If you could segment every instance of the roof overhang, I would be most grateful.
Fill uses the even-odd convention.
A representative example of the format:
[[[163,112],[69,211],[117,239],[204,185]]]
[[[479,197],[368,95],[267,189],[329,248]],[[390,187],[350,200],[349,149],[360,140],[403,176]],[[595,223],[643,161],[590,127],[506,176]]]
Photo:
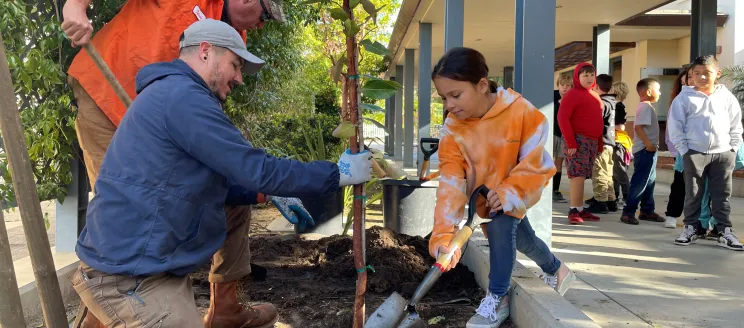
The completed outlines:
[[[692,20],[690,14],[645,14],[641,15],[638,15],[614,24],[617,26],[650,27],[687,27],[691,26]],[[727,14],[722,14],[718,13],[716,20],[716,24],[718,28],[724,27],[729,17]]]
[[[563,69],[577,65],[579,63],[592,60],[593,50],[592,41],[575,41],[555,49],[555,58],[554,71],[559,71]],[[632,48],[635,48],[636,44],[635,42],[610,42],[610,54]]]
[[[655,26],[637,26],[635,22],[641,22],[648,19],[644,15],[673,1],[667,0],[621,1],[614,0],[557,0],[555,48],[559,49],[580,40],[591,40],[592,26],[600,24],[611,24],[611,41],[620,43],[641,41],[647,39],[670,40],[689,36],[689,26],[678,26],[680,22],[657,22]],[[515,5],[514,0],[467,0],[465,4],[464,46],[476,48],[484,54],[493,73],[499,75],[504,66],[514,65]],[[395,76],[395,66],[403,63],[404,48],[418,49],[418,23],[423,22],[432,23],[432,58],[434,64],[444,51],[444,34],[445,0],[403,0],[387,47],[391,52],[385,77]],[[617,24],[626,21],[626,26]],[[577,11],[583,14],[576,15]]]

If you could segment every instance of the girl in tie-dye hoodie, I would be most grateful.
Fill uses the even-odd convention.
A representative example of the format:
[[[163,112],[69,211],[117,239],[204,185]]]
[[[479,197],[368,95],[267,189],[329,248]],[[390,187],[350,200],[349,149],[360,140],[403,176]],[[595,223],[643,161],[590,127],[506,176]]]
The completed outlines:
[[[442,252],[448,252],[448,246],[464,216],[464,207],[474,189],[484,183],[491,191],[486,199],[480,198],[476,208],[479,216],[492,220],[481,226],[489,241],[490,257],[489,291],[466,327],[498,327],[509,315],[508,291],[517,249],[538,264],[545,273],[545,281],[563,295],[575,278],[572,272],[554,256],[543,241],[537,238],[525,214],[540,198],[543,190],[556,171],[554,164],[544,146],[550,135],[549,125],[545,116],[522,96],[510,89],[498,88],[488,80],[488,69],[483,56],[478,51],[467,48],[453,48],[442,57],[432,72],[433,82],[449,114],[441,131],[439,154],[441,176],[437,193],[434,227],[429,245],[430,254],[435,257]],[[458,262],[461,254],[457,252],[447,271]]]

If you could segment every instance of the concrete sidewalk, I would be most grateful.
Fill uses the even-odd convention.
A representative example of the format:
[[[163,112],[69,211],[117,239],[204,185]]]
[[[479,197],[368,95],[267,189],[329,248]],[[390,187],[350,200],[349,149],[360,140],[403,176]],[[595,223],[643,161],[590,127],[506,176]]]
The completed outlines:
[[[570,226],[567,221],[568,204],[554,203],[553,220],[553,251],[574,270],[579,278],[575,287],[564,296],[602,327],[744,327],[744,284],[738,276],[744,271],[744,252],[737,252],[718,247],[716,241],[705,240],[686,247],[674,245],[673,241],[682,230],[664,228],[663,223],[642,222],[636,227],[620,222],[621,212],[600,215],[602,221],[581,226]],[[669,193],[669,185],[657,183],[655,192],[656,212],[664,216]],[[744,198],[732,198],[732,220],[734,227],[744,228]],[[520,255],[520,262],[531,269],[539,271],[534,264]],[[568,199],[568,180],[563,178],[561,191]],[[591,181],[586,182],[585,199],[591,197]]]

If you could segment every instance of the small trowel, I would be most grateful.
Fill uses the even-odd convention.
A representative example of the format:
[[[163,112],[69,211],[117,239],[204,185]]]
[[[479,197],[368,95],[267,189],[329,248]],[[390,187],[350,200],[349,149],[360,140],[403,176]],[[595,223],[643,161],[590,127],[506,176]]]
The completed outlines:
[[[416,310],[416,305],[427,293],[449,265],[456,251],[461,249],[473,232],[473,223],[476,210],[476,204],[479,194],[486,198],[490,190],[484,185],[480,185],[471,195],[469,200],[467,221],[465,221],[448,246],[449,252],[445,254],[440,254],[436,261],[414,293],[409,303],[399,294],[395,292],[370,316],[364,327],[369,328],[411,328],[426,327],[426,323],[420,318]]]

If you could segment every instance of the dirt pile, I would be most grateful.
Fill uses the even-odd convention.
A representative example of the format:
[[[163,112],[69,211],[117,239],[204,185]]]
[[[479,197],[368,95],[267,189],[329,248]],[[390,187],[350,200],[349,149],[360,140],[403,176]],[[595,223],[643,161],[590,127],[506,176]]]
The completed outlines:
[[[333,236],[313,241],[300,239],[294,237],[256,237],[251,240],[252,261],[267,268],[268,274],[264,281],[253,281],[248,276],[243,282],[244,293],[248,301],[257,302],[262,301],[274,303],[280,310],[281,320],[277,327],[351,327],[352,321],[353,301],[357,276],[353,261],[352,241],[350,237]],[[435,261],[428,253],[428,241],[422,238],[397,234],[392,230],[376,227],[366,231],[367,262],[375,271],[369,271],[366,314],[370,315],[394,290],[408,299]],[[431,327],[463,327],[485,294],[477,285],[473,275],[465,266],[460,266],[443,275],[419,305],[419,313],[428,320],[438,317],[439,322]],[[209,290],[205,270],[194,275],[197,303],[202,309],[209,305]]]

